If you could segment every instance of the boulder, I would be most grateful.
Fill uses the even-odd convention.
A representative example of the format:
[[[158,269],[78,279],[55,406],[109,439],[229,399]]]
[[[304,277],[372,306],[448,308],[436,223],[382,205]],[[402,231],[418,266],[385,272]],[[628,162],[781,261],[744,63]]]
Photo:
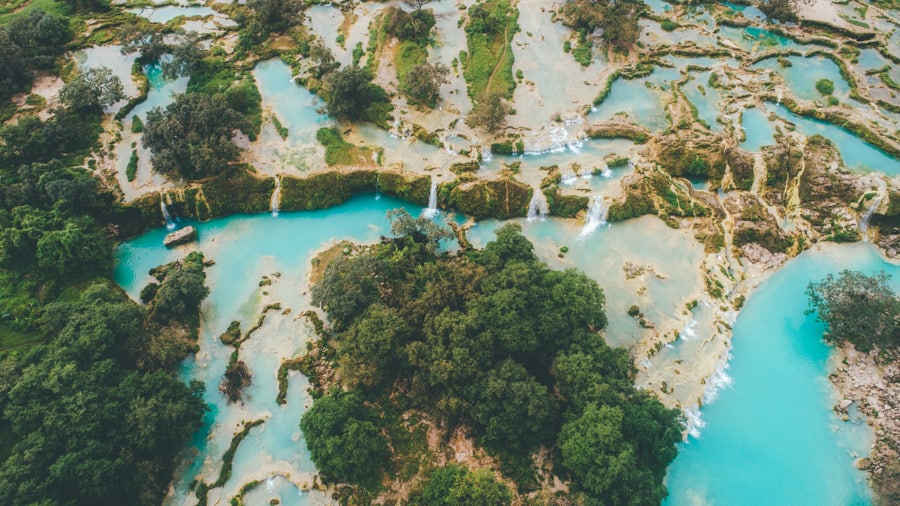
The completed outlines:
[[[172,232],[164,238],[163,243],[167,248],[171,248],[183,244],[196,240],[198,235],[195,227],[191,226],[188,226]]]

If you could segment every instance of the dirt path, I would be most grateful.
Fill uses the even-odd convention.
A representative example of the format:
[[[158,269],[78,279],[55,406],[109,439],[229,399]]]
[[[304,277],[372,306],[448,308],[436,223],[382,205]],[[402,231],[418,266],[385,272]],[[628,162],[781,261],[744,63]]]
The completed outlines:
[[[503,38],[504,42],[503,47],[503,51],[498,59],[496,64],[487,82],[484,92],[488,94],[491,88],[494,77],[496,73],[504,61],[508,51],[509,51],[510,41],[508,37],[508,19],[505,23],[504,35]]]

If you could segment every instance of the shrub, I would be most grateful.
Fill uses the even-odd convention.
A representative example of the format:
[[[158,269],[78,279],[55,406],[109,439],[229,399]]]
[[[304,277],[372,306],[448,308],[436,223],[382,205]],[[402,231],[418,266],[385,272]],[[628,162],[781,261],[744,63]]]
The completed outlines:
[[[815,86],[819,93],[823,95],[831,95],[834,91],[834,84],[832,80],[826,79],[821,79],[816,82]]]

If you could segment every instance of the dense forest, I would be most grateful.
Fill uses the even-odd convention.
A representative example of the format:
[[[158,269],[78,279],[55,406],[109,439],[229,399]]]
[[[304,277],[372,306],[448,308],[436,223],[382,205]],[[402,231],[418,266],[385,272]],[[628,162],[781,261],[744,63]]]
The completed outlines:
[[[67,67],[63,55],[75,38],[73,18],[33,9],[0,27],[0,235],[0,503],[13,505],[159,504],[171,480],[175,458],[200,426],[205,407],[201,384],[184,385],[171,368],[196,349],[199,305],[206,293],[203,257],[199,253],[158,270],[143,306],[130,300],[111,280],[114,242],[123,231],[115,225],[125,212],[84,165],[84,158],[96,147],[104,107],[123,98],[121,82],[106,68],[78,71]],[[8,121],[16,112],[11,95],[28,91],[36,73],[66,75],[57,106],[45,117],[25,112]],[[61,11],[98,7],[88,3],[53,5]],[[26,105],[37,105],[38,95],[31,95]]]
[[[532,246],[514,223],[501,227],[483,250],[465,250],[457,254],[440,253],[438,245],[452,233],[424,218],[413,218],[403,210],[391,212],[392,230],[398,237],[334,260],[313,290],[313,301],[327,311],[331,325],[307,361],[308,374],[318,381],[319,397],[300,423],[317,467],[330,482],[352,484],[343,492],[364,501],[382,493],[394,493],[402,481],[418,483],[409,499],[414,504],[509,504],[514,496],[540,502],[563,500],[567,493],[549,494],[553,474],[571,485],[568,497],[590,504],[658,504],[666,494],[662,481],[668,463],[675,457],[683,426],[680,412],[665,408],[656,398],[633,387],[633,366],[627,351],[608,347],[598,332],[605,327],[604,296],[597,283],[576,270],[554,271],[537,259]],[[455,430],[462,430],[498,464],[497,469],[448,465],[438,450],[415,438],[417,418],[433,423],[446,441]]]

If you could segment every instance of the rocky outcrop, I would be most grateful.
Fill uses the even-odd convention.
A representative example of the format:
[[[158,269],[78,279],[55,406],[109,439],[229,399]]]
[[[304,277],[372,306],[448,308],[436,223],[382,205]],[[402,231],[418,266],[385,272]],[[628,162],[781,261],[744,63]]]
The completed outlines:
[[[163,243],[167,248],[171,248],[197,240],[198,235],[195,227],[191,226],[188,226],[172,232],[164,238]]]
[[[489,180],[472,180],[464,182],[456,182],[439,186],[439,205],[448,206],[479,219],[491,217],[502,219],[526,216],[529,202],[533,191],[530,186],[510,178]]]
[[[634,173],[624,177],[621,184],[623,194],[611,204],[608,217],[609,221],[619,221],[647,214],[657,214],[664,219],[671,217],[704,217],[718,214],[711,204],[714,200],[696,198],[688,181],[674,179],[668,173],[657,167],[644,166],[636,169]]]
[[[617,116],[609,120],[599,123],[595,123],[588,126],[585,130],[585,134],[591,139],[606,138],[623,138],[631,140],[637,143],[641,143],[645,142],[650,138],[651,134],[650,130],[636,123],[629,118],[622,116]]]
[[[772,253],[786,253],[794,243],[794,239],[788,234],[782,230],[775,218],[753,195],[746,193],[740,193],[724,199],[723,205],[733,219],[732,235],[734,247],[742,248],[746,245],[756,245]],[[751,257],[758,258],[766,256],[751,247],[744,252],[752,253]]]

